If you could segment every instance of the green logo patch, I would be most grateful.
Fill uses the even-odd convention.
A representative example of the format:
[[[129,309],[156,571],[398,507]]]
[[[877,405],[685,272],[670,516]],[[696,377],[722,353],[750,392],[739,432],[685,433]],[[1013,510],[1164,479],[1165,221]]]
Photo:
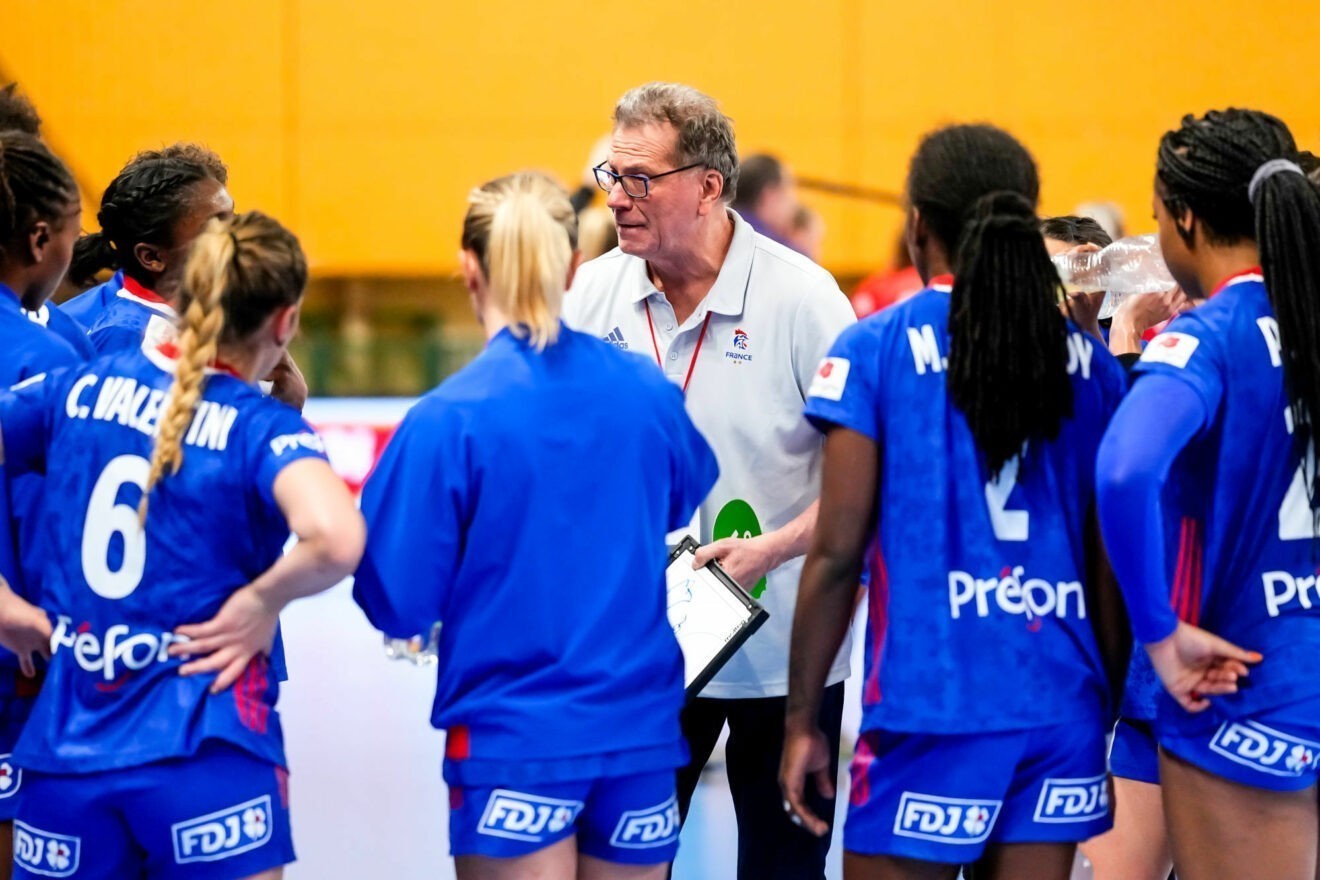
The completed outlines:
[[[712,538],[715,541],[730,537],[746,539],[762,535],[762,531],[759,521],[752,507],[745,500],[735,499],[726,504],[719,512],[713,525]],[[758,599],[763,595],[767,584],[766,578],[762,577],[759,581],[749,592],[753,598]]]

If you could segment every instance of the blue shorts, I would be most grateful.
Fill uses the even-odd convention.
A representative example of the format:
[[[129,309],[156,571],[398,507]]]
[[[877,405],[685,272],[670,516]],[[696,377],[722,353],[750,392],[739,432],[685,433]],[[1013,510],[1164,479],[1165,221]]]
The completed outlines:
[[[22,789],[23,773],[13,762],[11,756],[20,734],[30,714],[35,701],[34,697],[16,697],[0,698],[0,822],[12,821],[17,814],[20,793]]]
[[[1109,756],[1109,767],[1112,776],[1159,785],[1158,746],[1151,722],[1121,717],[1115,725]]]
[[[209,742],[196,756],[113,771],[76,775],[27,774],[27,788],[14,824],[14,879],[62,877],[96,880],[127,877],[178,880],[237,880],[294,861],[287,801],[287,776],[283,769],[225,743]]]
[[[681,823],[676,795],[676,774],[671,770],[591,780],[501,787],[450,786],[450,832],[451,854],[511,858],[528,855],[575,834],[579,852],[610,862],[645,865],[671,862],[676,854]]]
[[[861,735],[851,769],[852,789],[844,836],[845,850],[861,854],[884,855],[948,864],[966,864],[980,858],[988,844],[1081,842],[1112,827],[1103,730],[1099,724],[1072,723],[1024,731],[954,735],[868,731]]]
[[[1184,735],[1163,729],[1159,734],[1159,746],[1169,753],[1207,772],[1244,785],[1280,792],[1304,790],[1317,783],[1317,766],[1320,762],[1320,700],[1311,700],[1317,709],[1317,723],[1297,723],[1299,704],[1265,711],[1256,715],[1224,722],[1216,730],[1195,735]]]

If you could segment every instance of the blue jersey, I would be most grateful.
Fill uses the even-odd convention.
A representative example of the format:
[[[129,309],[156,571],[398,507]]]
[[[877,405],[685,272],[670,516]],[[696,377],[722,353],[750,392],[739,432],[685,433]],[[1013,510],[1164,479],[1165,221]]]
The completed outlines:
[[[108,305],[115,300],[117,294],[124,286],[124,272],[118,269],[108,281],[94,286],[71,298],[60,305],[59,309],[84,327],[89,328],[94,324]]]
[[[37,525],[40,519],[43,481],[39,475],[16,475],[10,469],[0,468],[0,541],[4,546],[0,553],[0,573],[17,593],[33,601],[37,600],[37,562],[46,552],[37,539]],[[22,308],[16,294],[0,284],[0,348],[5,354],[0,361],[0,390],[31,380],[48,372],[77,363],[81,358],[67,342],[32,320]],[[0,647],[0,697],[12,696],[16,691],[17,657]]]
[[[665,535],[687,523],[718,477],[714,454],[686,415],[681,394],[653,365],[593,337],[561,327],[558,341],[540,353],[504,329],[471,364],[427,395],[406,416],[362,492],[369,539],[353,593],[374,625],[393,637],[410,637],[441,621],[438,687],[431,721],[450,732],[446,776],[454,784],[506,783],[511,762],[542,780],[592,778],[608,763],[611,772],[628,773],[675,768],[686,759],[677,719],[684,699],[682,658],[666,616]],[[633,755],[610,764],[609,753]]]
[[[43,571],[42,602],[54,621],[53,654],[45,684],[14,756],[24,767],[50,773],[83,773],[131,766],[191,754],[208,738],[224,740],[272,762],[283,764],[282,739],[274,706],[278,688],[264,658],[256,658],[234,687],[216,696],[207,693],[214,676],[178,676],[179,660],[166,656],[177,626],[209,620],[233,592],[256,578],[277,560],[290,532],[272,497],[274,478],[289,463],[307,457],[324,458],[319,439],[296,412],[226,372],[211,374],[183,442],[183,467],[153,491],[145,531],[139,525],[137,509],[149,470],[155,431],[172,379],[173,363],[156,351],[136,350],[102,358],[29,384],[0,399],[0,423],[8,469],[45,473],[51,515],[43,520],[51,555]]]
[[[99,355],[146,346],[150,348],[174,338],[176,317],[174,309],[163,299],[130,277],[124,277],[124,287],[117,291],[88,331],[89,340]]]
[[[1283,373],[1279,329],[1260,273],[1236,275],[1206,303],[1179,317],[1149,345],[1135,368],[1137,375],[1164,375],[1187,384],[1200,397],[1210,421],[1176,459],[1164,496],[1171,573],[1170,614],[1264,655],[1264,661],[1252,669],[1249,685],[1234,695],[1216,698],[1211,710],[1191,716],[1165,697],[1159,714],[1187,732],[1218,725],[1227,717],[1240,717],[1320,694],[1320,592],[1305,469],[1296,450]]]
[[[1076,720],[1099,720],[1106,701],[1105,676],[1086,607],[1086,521],[1094,500],[1094,459],[1103,431],[1124,390],[1122,368],[1093,338],[1070,325],[1067,339],[1075,409],[1055,440],[1029,442],[1023,454],[990,479],[962,412],[951,402],[947,389],[949,287],[941,283],[844,331],[822,366],[807,398],[806,415],[824,431],[837,424],[873,439],[881,449],[877,536],[873,546],[862,728],[927,733],[964,733],[1021,729]]]
[[[77,321],[57,308],[47,303],[35,311],[24,311],[30,320],[44,327],[69,344],[83,361],[90,359],[97,354],[87,335],[87,329]]]

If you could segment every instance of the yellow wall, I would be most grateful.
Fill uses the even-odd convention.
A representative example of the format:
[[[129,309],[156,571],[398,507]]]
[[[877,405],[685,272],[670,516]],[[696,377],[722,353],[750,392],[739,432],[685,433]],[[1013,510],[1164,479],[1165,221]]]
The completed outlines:
[[[227,160],[240,207],[262,207],[296,227],[321,275],[438,273],[452,271],[464,196],[469,186],[518,167],[541,167],[575,182],[591,142],[606,130],[613,101],[627,87],[651,79],[685,80],[716,96],[735,120],[742,150],[772,149],[806,174],[889,189],[900,188],[906,160],[922,130],[955,120],[991,120],[1014,131],[1033,149],[1042,167],[1044,212],[1064,212],[1083,199],[1114,198],[1127,210],[1130,228],[1149,228],[1149,190],[1156,138],[1184,112],[1231,104],[1257,106],[1284,116],[1305,146],[1320,147],[1320,106],[1314,87],[1320,20],[1306,5],[1272,0],[1114,0],[1104,3],[813,0],[809,3],[589,3],[578,0],[350,0],[154,0],[0,0],[0,74],[19,79],[47,119],[48,137],[94,188],[94,197],[135,149],[186,139],[206,141]],[[825,263],[847,275],[887,261],[901,218],[893,209],[814,195],[828,226]]]

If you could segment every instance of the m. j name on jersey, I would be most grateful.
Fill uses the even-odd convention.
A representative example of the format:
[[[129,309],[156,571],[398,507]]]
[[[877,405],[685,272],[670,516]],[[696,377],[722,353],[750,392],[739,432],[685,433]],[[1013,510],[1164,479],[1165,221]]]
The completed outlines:
[[[99,377],[88,373],[75,382],[66,400],[66,412],[69,418],[90,419],[116,423],[136,430],[148,436],[154,436],[158,428],[158,420],[164,408],[167,391],[140,383],[132,377],[116,376]],[[184,444],[219,451],[225,450],[238,413],[235,407],[201,399],[197,405],[194,417],[184,439]]]
[[[947,369],[947,355],[941,354],[939,342],[933,325],[927,324],[918,327],[907,327],[907,335],[917,375],[924,375],[928,372],[940,373]],[[1090,379],[1094,348],[1094,342],[1083,332],[1070,332],[1067,339],[1069,358],[1067,369],[1069,375],[1075,374],[1080,370],[1083,379]]]

